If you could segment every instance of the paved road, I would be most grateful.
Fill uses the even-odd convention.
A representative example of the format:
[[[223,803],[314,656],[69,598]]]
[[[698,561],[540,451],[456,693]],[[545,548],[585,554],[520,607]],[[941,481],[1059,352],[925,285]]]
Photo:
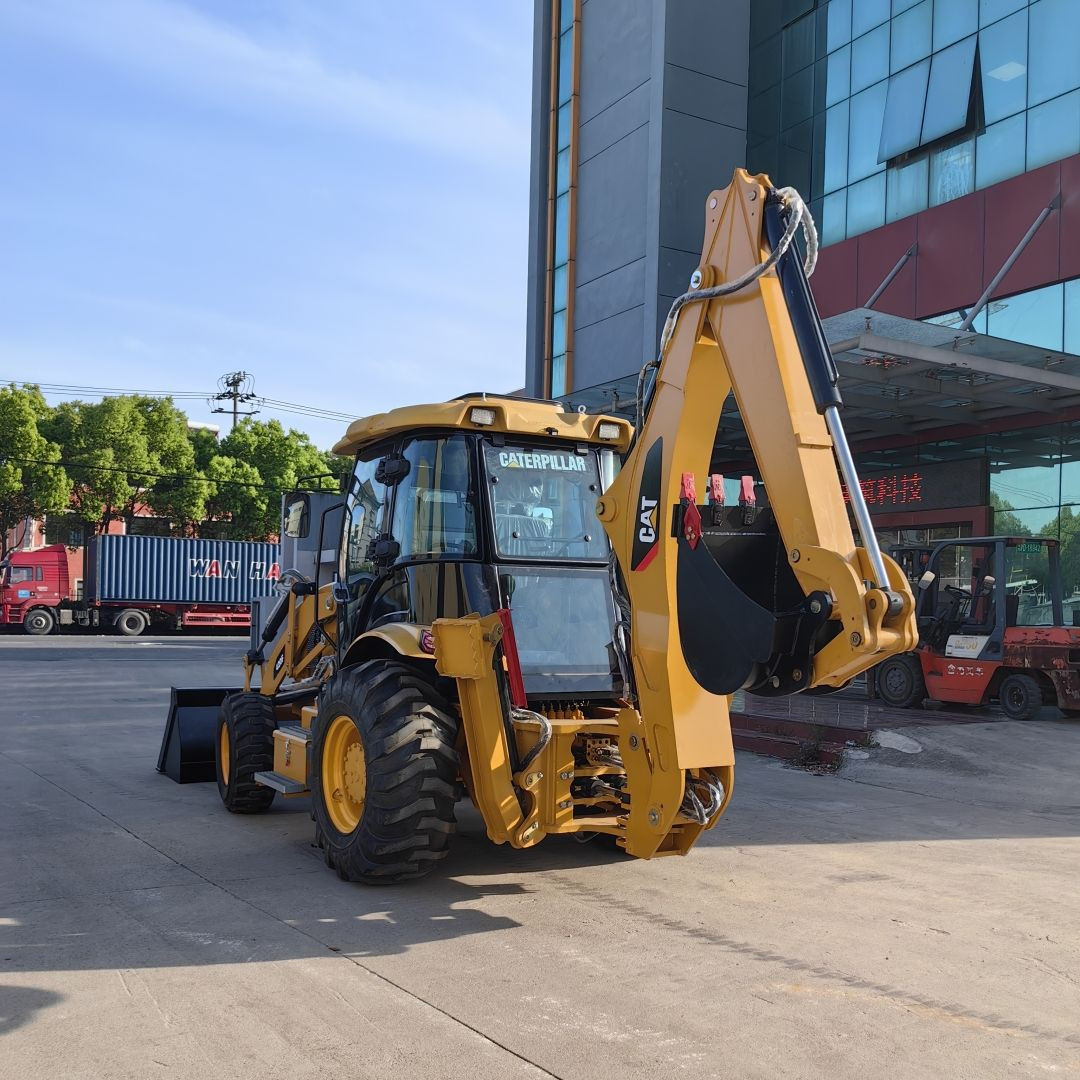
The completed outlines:
[[[1080,849],[1080,725],[1050,722],[913,729],[839,776],[814,776],[742,755],[733,810],[689,858],[637,863],[590,845],[548,840],[537,851],[518,853],[488,845],[475,814],[463,811],[457,847],[437,877],[405,887],[366,888],[341,882],[321,864],[304,801],[288,803],[257,819],[228,816],[211,785],[176,785],[153,772],[169,684],[232,683],[242,639],[33,639],[0,637],[0,1075],[23,1078],[234,1077],[570,1078],[1027,1077],[1080,1070],[1080,926],[1074,884]]]

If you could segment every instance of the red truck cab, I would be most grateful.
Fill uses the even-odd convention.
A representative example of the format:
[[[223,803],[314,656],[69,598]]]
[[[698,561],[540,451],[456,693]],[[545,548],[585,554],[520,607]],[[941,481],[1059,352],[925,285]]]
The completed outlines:
[[[21,626],[32,634],[45,634],[50,633],[57,623],[56,608],[70,596],[70,577],[67,550],[63,545],[53,545],[31,551],[12,551],[0,566],[0,626]]]

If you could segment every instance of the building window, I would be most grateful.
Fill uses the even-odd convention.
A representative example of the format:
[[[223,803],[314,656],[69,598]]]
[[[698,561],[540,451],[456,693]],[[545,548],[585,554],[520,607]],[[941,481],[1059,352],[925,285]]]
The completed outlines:
[[[967,127],[974,126],[973,105],[973,78],[976,37],[973,36],[935,55],[932,59],[926,101],[921,143],[925,145]]]
[[[930,157],[930,182],[929,205],[935,206],[971,193],[974,189],[974,139],[968,139],[936,150]]]
[[[933,47],[935,51],[943,49],[970,34],[974,34],[978,27],[978,0],[939,0],[934,5],[933,32]]]
[[[979,36],[979,49],[984,115],[986,122],[990,124],[1023,110],[1026,104],[1027,84],[1028,21],[1027,12],[1023,11],[1002,20],[982,31]]]
[[[922,133],[930,63],[926,59],[892,77],[889,82],[878,155],[878,162],[885,162],[919,146]]]
[[[891,222],[921,211],[928,207],[928,159],[923,157],[889,170],[887,176],[886,211],[886,221]]]
[[[577,31],[580,0],[557,0],[553,16],[557,35],[552,47],[553,129],[551,134],[552,158],[549,176],[552,187],[552,219],[550,228],[548,269],[550,288],[545,352],[548,396],[559,397],[569,391],[572,321],[574,199],[576,195],[577,51]]]
[[[1024,172],[1026,115],[1020,114],[987,127],[976,141],[976,188],[984,188]]]
[[[1037,105],[1054,97],[1080,87],[1080,51],[1077,47],[1075,28],[1077,11],[1075,0],[1038,0],[1030,5],[1028,106]]]
[[[1059,351],[1063,349],[1063,284],[1054,284],[991,303],[988,316],[988,332],[991,336],[1003,338],[1043,348]]]
[[[1027,115],[1027,169],[1031,170],[1060,159],[1080,152],[1080,91],[1073,91],[1030,110]]]
[[[931,55],[932,29],[932,0],[923,0],[895,17],[892,23],[890,63],[890,71],[897,72]]]

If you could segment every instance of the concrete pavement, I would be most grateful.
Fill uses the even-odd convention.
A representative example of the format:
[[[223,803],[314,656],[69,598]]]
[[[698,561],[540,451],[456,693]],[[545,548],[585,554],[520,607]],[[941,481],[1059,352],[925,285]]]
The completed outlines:
[[[640,863],[590,844],[551,839],[530,853],[490,846],[475,813],[462,809],[455,851],[432,878],[406,886],[370,888],[341,882],[321,864],[304,800],[282,803],[261,818],[224,813],[212,785],[176,785],[153,772],[170,686],[233,683],[243,639],[1,638],[0,651],[0,1076],[37,1077],[545,1077],[1021,1077],[1080,1071],[1080,925],[1073,880],[1080,850],[1080,725],[1058,722],[903,729],[905,739],[850,763],[839,776],[812,776],[745,754],[739,759],[733,809],[690,857]]]

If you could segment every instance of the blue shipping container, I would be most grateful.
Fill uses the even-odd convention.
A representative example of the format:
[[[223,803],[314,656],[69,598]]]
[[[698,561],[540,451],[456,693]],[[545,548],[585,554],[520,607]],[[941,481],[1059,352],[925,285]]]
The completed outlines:
[[[271,543],[190,539],[150,536],[100,536],[91,541],[87,554],[85,597],[92,602],[110,602],[200,604],[248,604],[253,598],[271,595],[279,574],[279,546]]]

